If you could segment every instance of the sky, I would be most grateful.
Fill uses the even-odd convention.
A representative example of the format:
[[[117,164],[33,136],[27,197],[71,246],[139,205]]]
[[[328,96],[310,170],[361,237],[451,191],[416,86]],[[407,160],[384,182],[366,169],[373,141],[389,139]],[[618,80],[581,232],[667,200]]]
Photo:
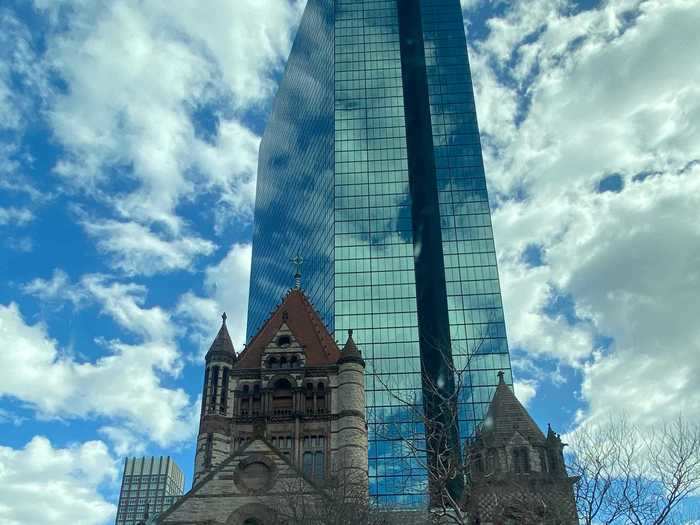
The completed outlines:
[[[184,470],[190,487],[204,355],[226,311],[235,347],[244,343],[257,154],[260,138],[303,6],[303,0],[0,0],[0,273],[0,522],[7,525],[56,524],[103,525],[114,521],[124,455],[171,455]],[[641,425],[654,426],[680,414],[697,422],[700,410],[700,220],[700,0],[462,0],[517,393],[542,427],[549,422],[561,433],[620,411]]]

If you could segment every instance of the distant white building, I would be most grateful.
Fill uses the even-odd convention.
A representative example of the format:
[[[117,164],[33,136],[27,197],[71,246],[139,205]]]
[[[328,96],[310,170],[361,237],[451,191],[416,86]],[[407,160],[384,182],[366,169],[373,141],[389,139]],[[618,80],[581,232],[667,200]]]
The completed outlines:
[[[116,521],[116,525],[136,525],[158,515],[166,510],[182,496],[184,489],[184,477],[183,473],[176,463],[169,457],[155,457],[127,458],[125,462]]]

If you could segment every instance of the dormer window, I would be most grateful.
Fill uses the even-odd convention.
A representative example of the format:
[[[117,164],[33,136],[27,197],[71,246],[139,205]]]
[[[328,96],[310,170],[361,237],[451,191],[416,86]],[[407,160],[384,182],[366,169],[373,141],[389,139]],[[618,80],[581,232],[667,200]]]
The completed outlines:
[[[278,337],[277,342],[277,346],[283,348],[289,347],[291,344],[291,340],[290,336],[286,335],[282,335]]]

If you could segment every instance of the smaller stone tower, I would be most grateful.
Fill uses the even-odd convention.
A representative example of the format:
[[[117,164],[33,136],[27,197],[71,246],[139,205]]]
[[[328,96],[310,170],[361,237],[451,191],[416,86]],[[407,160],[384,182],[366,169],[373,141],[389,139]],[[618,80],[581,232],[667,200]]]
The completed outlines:
[[[229,423],[232,411],[230,393],[231,371],[238,359],[226,326],[226,313],[222,317],[222,325],[205,358],[205,376],[203,389],[199,431],[198,435],[194,471],[194,485],[207,472],[227,458],[231,451],[231,438],[229,428]]]
[[[353,331],[349,329],[348,338],[342,350],[341,356],[338,360],[338,383],[336,401],[338,418],[333,421],[332,440],[332,448],[336,451],[335,456],[334,472],[336,476],[341,476],[341,481],[352,483],[360,490],[366,493],[368,486],[368,459],[367,450],[368,444],[365,414],[364,379],[365,362],[352,337]]]
[[[468,505],[469,514],[474,525],[493,525],[505,523],[516,523],[522,525],[578,525],[573,488],[576,478],[569,477],[566,472],[563,453],[564,445],[559,436],[550,428],[545,436],[505,382],[503,372],[499,372],[499,382],[485,419],[468,451],[471,477]]]

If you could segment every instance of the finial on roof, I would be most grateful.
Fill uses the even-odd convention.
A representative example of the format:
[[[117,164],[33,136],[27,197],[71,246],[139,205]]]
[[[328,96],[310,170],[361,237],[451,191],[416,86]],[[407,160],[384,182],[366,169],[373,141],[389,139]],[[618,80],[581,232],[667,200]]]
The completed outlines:
[[[357,347],[353,339],[353,330],[349,328],[348,333],[348,338],[343,348],[341,353],[341,357],[337,363],[340,364],[347,362],[355,362],[363,365],[365,364],[360,351]]]
[[[294,258],[290,259],[290,262],[294,265],[295,269],[295,273],[294,277],[295,281],[295,289],[300,290],[301,288],[301,267],[304,261],[304,260],[301,256],[297,254]]]
[[[502,370],[498,372],[499,384],[505,384],[505,380],[504,377],[505,375],[503,371]]]
[[[227,329],[226,323],[227,317],[225,311],[222,315],[222,325],[217,335],[211,345],[207,355],[208,356],[215,352],[225,352],[234,356],[236,356],[232,341]]]

